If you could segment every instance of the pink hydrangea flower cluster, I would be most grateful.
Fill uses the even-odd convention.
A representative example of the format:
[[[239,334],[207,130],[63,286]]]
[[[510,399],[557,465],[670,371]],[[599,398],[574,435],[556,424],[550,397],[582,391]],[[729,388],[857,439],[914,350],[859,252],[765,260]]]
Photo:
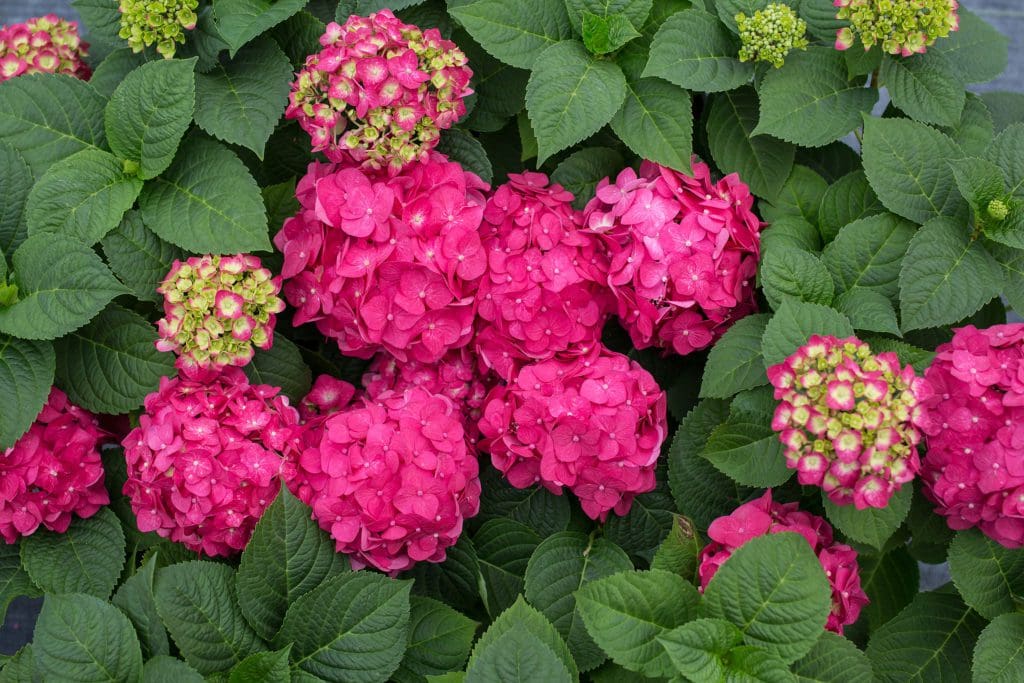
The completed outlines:
[[[598,183],[595,196],[585,208],[586,228],[603,236],[610,259],[608,282],[617,301],[618,315],[638,349],[656,346],[684,355],[708,347],[737,319],[755,310],[754,281],[759,253],[759,234],[762,224],[752,212],[753,196],[735,173],[713,183],[708,165],[694,159],[692,176],[646,161],[641,167],[639,176],[630,168],[624,169],[613,182],[607,178]]]
[[[66,531],[74,515],[84,519],[90,517],[109,501],[99,449],[103,434],[92,414],[72,404],[61,390],[52,388],[46,403],[29,430],[0,457],[0,533],[8,545],[36,531],[40,525],[59,533]]]
[[[256,523],[279,491],[283,452],[290,449],[297,434],[298,414],[276,387],[249,384],[241,368],[229,367],[201,380],[162,377],[159,390],[147,396],[139,426],[123,440],[128,476],[123,492],[129,497],[140,531],[152,532],[210,556],[229,556],[245,548]]]
[[[772,500],[772,493],[769,489],[763,496],[740,506],[730,514],[714,520],[708,528],[708,535],[711,541],[699,554],[699,572],[702,592],[721,566],[728,560],[732,553],[751,539],[767,534],[794,532],[804,537],[815,552],[829,581],[832,591],[832,607],[825,627],[829,630],[842,635],[844,627],[857,621],[862,608],[870,601],[861,586],[857,552],[847,545],[833,542],[833,529],[824,518],[799,510],[796,503],[781,504]]]
[[[347,554],[354,569],[369,565],[394,575],[421,561],[442,562],[462,531],[464,520],[478,514],[481,492],[477,461],[467,442],[458,410],[452,400],[420,388],[408,388],[404,392],[382,391],[374,400],[364,397],[352,405],[309,422],[304,429],[300,452],[287,463],[286,478],[290,489],[311,508],[320,526],[335,539],[337,551]]]
[[[767,370],[778,404],[771,427],[780,433],[788,466],[797,470],[800,484],[821,486],[832,502],[841,505],[853,503],[857,509],[885,507],[893,494],[904,484],[912,480],[921,467],[916,447],[920,439],[922,381],[910,366],[902,367],[894,353],[873,354],[867,344],[853,337],[843,339],[816,335],[784,361]]]
[[[87,80],[92,72],[85,61],[89,44],[79,39],[77,22],[65,20],[53,14],[30,19],[23,23],[0,26],[0,83],[25,74],[48,73],[64,74]]]
[[[309,57],[293,84],[286,118],[297,119],[311,137],[314,151],[323,151],[333,162],[353,161],[375,168],[388,168],[393,172],[415,160],[423,161],[438,142],[440,131],[452,127],[467,110],[463,99],[473,93],[468,84],[472,75],[466,55],[434,28],[423,30],[402,22],[386,9],[366,17],[352,16],[342,25],[331,22],[319,42],[325,49]]]
[[[925,493],[952,529],[980,528],[982,532],[1006,547],[1017,548],[1024,546],[1024,324],[1008,324],[980,330],[971,325],[956,330],[952,341],[938,347],[935,359],[925,374],[924,419],[923,426],[927,446],[922,475]]]
[[[482,449],[490,453],[493,463],[516,489],[539,483],[558,496],[566,487],[580,499],[583,510],[590,518],[604,521],[612,510],[621,516],[627,513],[636,494],[652,490],[655,485],[655,467],[666,432],[666,397],[649,373],[634,361],[600,346],[578,356],[560,357],[524,366],[510,384],[493,389],[488,396],[480,424]]]
[[[230,256],[205,255],[190,258],[185,262],[176,261],[157,291],[164,296],[164,318],[158,322],[159,339],[155,346],[162,351],[172,351],[179,354],[177,365],[183,371],[215,369],[230,365],[244,366],[253,358],[254,348],[269,349],[272,345],[276,314],[285,309],[284,301],[277,296],[281,287],[281,278],[272,276],[257,257],[245,254]]]
[[[551,184],[544,173],[509,174],[509,181],[497,189],[487,202],[481,229],[489,267],[478,292],[480,328],[474,343],[483,361],[507,380],[523,362],[549,359],[576,346],[593,347],[599,339],[611,303],[606,284],[607,270],[603,246],[596,235],[581,230],[581,214],[572,208],[573,195],[557,184]]]
[[[399,175],[391,176],[363,169],[313,164],[296,189],[301,208],[297,215],[288,219],[273,241],[283,255],[284,296],[295,309],[295,325],[314,321],[322,334],[336,341],[343,353],[364,358],[384,349],[401,361],[437,362],[451,349],[467,345],[472,339],[478,285],[488,263],[478,230],[483,212],[485,182],[435,152],[427,162],[408,165]]]

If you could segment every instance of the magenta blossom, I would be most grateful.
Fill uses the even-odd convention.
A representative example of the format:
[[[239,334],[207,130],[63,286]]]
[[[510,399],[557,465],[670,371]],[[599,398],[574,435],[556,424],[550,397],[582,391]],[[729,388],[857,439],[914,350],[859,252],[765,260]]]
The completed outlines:
[[[952,341],[938,347],[934,361],[925,373],[924,422],[927,449],[923,464],[924,492],[952,529],[980,528],[982,532],[1006,547],[1017,548],[1024,546],[1024,324],[1007,324],[981,330],[971,325],[956,330]]]
[[[714,520],[707,531],[711,542],[701,551],[699,570],[702,592],[714,575],[736,550],[751,539],[768,534],[786,532],[796,532],[808,541],[817,556],[828,579],[832,592],[832,606],[826,625],[827,630],[842,634],[844,627],[857,621],[861,610],[869,601],[861,586],[857,552],[847,545],[833,542],[833,529],[824,518],[799,510],[797,503],[782,504],[772,501],[771,489],[762,496],[740,506],[730,514]]]
[[[229,367],[204,379],[162,378],[159,390],[148,396],[138,426],[123,440],[128,476],[123,492],[129,496],[139,529],[182,543],[191,550],[214,556],[228,556],[244,549],[258,520],[279,491],[282,456],[297,436],[298,413],[274,386],[250,385],[241,369]]]
[[[273,242],[284,255],[285,297],[296,310],[294,323],[315,322],[321,333],[337,342],[343,353],[364,358],[384,349],[401,361],[438,362],[449,350],[467,345],[472,338],[478,285],[488,263],[477,231],[483,214],[485,183],[435,152],[426,163],[413,163],[396,176],[366,170],[313,163],[295,191],[302,207],[297,215],[287,220]]]
[[[8,544],[16,543],[19,538],[33,534],[41,526],[59,533],[66,531],[74,516],[87,519],[109,502],[98,446],[105,435],[92,414],[72,404],[61,390],[53,387],[45,405],[29,429],[0,459],[0,533]]]
[[[477,461],[468,445],[457,408],[451,400],[419,388],[408,388],[404,392],[382,391],[374,400],[364,397],[349,407],[311,421],[305,426],[300,450],[287,464],[286,477],[290,490],[312,508],[315,520],[335,539],[337,551],[347,554],[354,569],[371,566],[394,575],[422,561],[444,562],[447,549],[459,539],[465,521],[479,512],[480,485]]]
[[[636,494],[652,490],[655,485],[655,468],[666,433],[666,397],[649,373],[629,358],[600,346],[574,357],[561,357],[524,366],[507,386],[496,387],[488,395],[480,425],[483,450],[491,453],[492,462],[516,489],[539,483],[557,495],[566,487],[580,499],[584,512],[593,519],[605,520],[612,509],[619,515],[626,515]]]
[[[77,22],[65,20],[53,14],[30,19],[23,23],[0,26],[0,83],[21,75],[42,73],[53,74],[64,74],[87,80],[91,74],[91,70],[85,60],[89,44],[79,39]]]
[[[613,182],[607,178],[598,183],[596,194],[584,210],[586,229],[602,237],[610,262],[607,282],[616,300],[619,317],[638,349],[656,346],[684,355],[709,347],[734,321],[755,310],[754,283],[759,253],[759,234],[762,224],[752,212],[753,196],[735,173],[713,184],[708,166],[694,159],[692,176],[645,161],[638,176],[631,168],[624,169]]]

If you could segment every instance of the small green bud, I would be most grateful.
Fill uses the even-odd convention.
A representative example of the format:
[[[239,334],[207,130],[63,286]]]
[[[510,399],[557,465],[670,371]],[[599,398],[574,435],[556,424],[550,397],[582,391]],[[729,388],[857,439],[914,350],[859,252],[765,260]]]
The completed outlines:
[[[133,160],[129,159],[125,159],[122,164],[124,175],[137,175],[140,169],[140,164]]]
[[[1010,208],[1004,200],[1000,199],[994,199],[987,205],[987,213],[989,217],[996,221],[1002,221],[1009,215]]]
[[[0,307],[5,308],[13,305],[18,302],[18,295],[19,291],[17,286],[13,284],[0,284]],[[2,283],[3,279],[0,279],[0,283]]]
[[[765,61],[770,63],[776,68],[782,67],[786,56],[794,49],[805,49],[809,44],[805,36],[807,28],[806,22],[798,17],[791,7],[785,4],[773,3],[748,18],[742,11],[735,18],[740,34],[742,45],[739,55],[741,61]]]

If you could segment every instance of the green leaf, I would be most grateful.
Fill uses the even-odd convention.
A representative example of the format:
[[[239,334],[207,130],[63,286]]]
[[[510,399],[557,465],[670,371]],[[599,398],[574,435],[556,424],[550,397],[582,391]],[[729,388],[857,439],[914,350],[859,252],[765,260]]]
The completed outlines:
[[[511,605],[524,588],[524,578],[529,558],[542,539],[529,527],[505,518],[496,518],[484,523],[472,538],[477,552],[480,572],[486,591],[484,601],[488,611],[493,616],[499,614]]]
[[[179,248],[161,239],[146,227],[139,212],[133,210],[126,213],[119,226],[104,238],[101,243],[104,255],[117,278],[131,290],[134,296],[142,300],[155,302],[164,300],[156,291],[160,283],[167,275],[175,260],[183,260],[186,254]]]
[[[29,428],[45,404],[53,382],[55,367],[55,353],[50,342],[25,340],[0,333],[0,392],[5,398],[5,408],[0,414],[0,448],[5,450],[13,445]]]
[[[953,582],[965,602],[985,618],[992,619],[1002,614],[1014,611],[1024,599],[1024,550],[1006,548],[974,529],[957,532],[949,548],[948,561]]]
[[[136,53],[126,47],[115,50],[105,57],[101,63],[97,66],[88,82],[95,89],[103,96],[109,98],[118,86],[130,72],[151,60],[150,55],[144,52]],[[115,9],[119,19],[121,13]]]
[[[493,181],[493,171],[491,163],[483,146],[475,136],[461,129],[456,128],[445,132],[440,139],[437,149],[452,160],[461,163],[466,170],[474,173],[489,184]]]
[[[863,148],[864,167],[869,181],[882,202],[890,211],[918,223],[923,223],[936,216],[943,215],[955,216],[963,214],[966,207],[956,187],[952,172],[946,161],[964,156],[958,146],[946,135],[924,124],[904,119],[885,119],[869,117],[865,120]]]
[[[1021,156],[1024,152],[1024,124],[1015,124],[1008,127],[997,136],[987,151],[987,159],[1002,169],[1011,192],[1019,199],[1024,199],[1024,160]]]
[[[737,172],[750,187],[754,194],[769,201],[775,200],[792,172],[795,154],[794,145],[766,135],[752,136],[759,118],[757,94],[753,88],[744,87],[730,92],[712,96],[707,125],[708,144],[712,156],[718,167],[728,172]]]
[[[564,0],[570,22],[575,29],[579,29],[583,24],[583,12],[589,12],[599,17],[624,16],[635,28],[642,28],[650,15],[654,0]]]
[[[877,292],[892,300],[896,300],[899,290],[899,276],[904,257],[916,231],[915,226],[892,214],[883,213],[856,220],[840,229],[833,242],[826,247],[823,253],[823,260],[831,273],[840,294],[856,288],[862,288]]]
[[[737,550],[717,571],[703,593],[708,616],[724,619],[739,627],[747,644],[763,648],[790,663],[809,652],[820,635],[831,606],[831,589],[821,565],[807,541],[797,533],[785,532],[753,538]]]
[[[986,250],[995,258],[1002,268],[1003,278],[1002,293],[1014,311],[1024,311],[1024,251],[1010,248],[1000,244],[990,242],[985,245]]]
[[[300,70],[303,66],[307,55],[317,52],[323,47],[319,45],[319,38],[325,31],[325,22],[308,11],[300,11],[274,28],[269,35],[276,41],[278,45],[287,55],[293,67]],[[338,23],[344,23],[344,18]],[[311,10],[314,5],[310,4]]]
[[[1004,91],[992,91],[983,93],[980,97],[993,118],[993,132],[1001,132],[1013,124],[1024,122],[1024,93],[1020,93]]]
[[[822,237],[826,243],[833,241],[843,227],[861,219],[882,213],[885,211],[875,192],[871,187],[863,170],[859,170],[846,175],[830,185],[823,196],[818,216],[818,224]]]
[[[162,353],[155,348],[157,336],[155,327],[135,312],[113,305],[107,308],[89,324],[54,342],[58,360],[56,377],[60,385],[74,403],[88,410],[99,413],[122,414],[140,407],[148,394],[158,389],[160,378],[174,374],[174,360],[171,354]]]
[[[760,208],[765,221],[773,222],[782,218],[800,218],[812,224],[818,224],[818,212],[824,195],[828,188],[828,182],[815,171],[808,167],[796,163],[793,168],[780,193],[770,204],[761,203]]]
[[[65,595],[47,595],[37,622],[33,642],[33,654],[41,675],[47,680],[96,681],[136,681],[142,678],[142,657],[138,641],[129,620],[113,606],[93,596],[73,593]]]
[[[577,41],[563,41],[545,50],[537,59],[526,90],[526,104],[532,126],[538,141],[538,163],[542,163],[556,152],[571,146],[595,133],[611,119],[626,97],[626,81],[621,69],[611,62],[595,59]]]
[[[905,485],[894,493],[887,506],[883,508],[869,507],[860,511],[853,505],[836,505],[823,494],[822,500],[829,521],[849,538],[872,546],[877,549],[882,549],[888,539],[899,527],[906,518],[912,502],[912,487]]]
[[[234,57],[241,47],[260,34],[282,22],[303,9],[307,0],[213,0],[213,9],[217,22],[217,28],[223,41],[229,46],[231,56]]]
[[[155,557],[144,562],[142,567],[122,584],[114,594],[111,602],[127,615],[134,627],[142,648],[143,657],[147,659],[157,656],[169,654],[169,642],[167,632],[158,614],[154,595],[154,583],[157,560]]]
[[[551,175],[551,180],[561,185],[575,195],[574,207],[580,209],[593,197],[596,186],[602,179],[614,175],[620,171],[624,162],[620,153],[610,148],[590,147],[576,151],[559,164]]]
[[[651,569],[659,569],[676,573],[691,582],[696,581],[699,555],[703,545],[701,538],[691,521],[684,516],[676,515],[672,529],[658,548],[651,563]]]
[[[15,149],[29,165],[36,177],[40,177],[51,164],[86,148],[102,149],[106,143],[103,125],[103,111],[107,100],[83,80],[63,75],[26,75],[0,83],[0,142],[5,142]]]
[[[542,614],[519,597],[514,604],[501,614],[481,637],[474,648],[467,667],[466,683],[499,681],[513,683],[579,681],[578,671],[567,647],[555,628]]]
[[[345,558],[335,553],[333,540],[321,530],[311,516],[309,508],[294,497],[285,486],[261,517],[241,557],[236,582],[239,609],[260,637],[269,640],[279,631],[289,606],[333,576],[347,569]]]
[[[133,205],[142,187],[142,181],[125,173],[120,162],[112,154],[94,149],[86,149],[52,165],[32,189],[26,209],[28,232],[30,236],[48,234],[72,237],[88,245],[94,244],[117,226],[125,212]]]
[[[589,539],[585,534],[577,532],[561,532],[546,539],[535,549],[528,564],[525,576],[525,595],[530,604],[540,610],[554,625],[566,642],[579,669],[585,671],[598,667],[607,657],[588,635],[576,606],[575,592],[589,582],[623,571],[631,570],[633,566],[627,554],[620,548],[604,539]]]
[[[158,612],[184,659],[201,674],[208,674],[229,669],[250,655],[265,649],[265,645],[246,622],[235,598],[235,571],[227,565],[205,561],[192,561],[172,565],[159,570],[156,577],[155,596]]]
[[[455,545],[448,548],[445,561],[439,564],[423,562],[416,564],[413,569],[403,574],[402,578],[414,579],[413,594],[436,598],[460,610],[478,610],[480,599],[480,571],[476,552],[468,533],[464,533]]]
[[[848,317],[856,330],[871,331],[901,336],[895,309],[891,300],[876,290],[860,287],[854,287],[838,297],[835,302],[835,308]]]
[[[836,19],[836,10],[832,0],[802,0],[799,4],[799,16],[807,22],[810,33],[815,37],[830,43],[834,41],[838,29],[849,25],[849,22]]]
[[[261,652],[251,655],[235,666],[230,672],[229,683],[251,683],[255,681],[284,681],[290,679],[289,657],[291,646],[287,645],[281,649],[274,651]]]
[[[146,185],[140,197],[139,202],[145,225],[160,237],[189,251],[200,253],[231,253],[270,250],[265,209],[258,187],[243,164],[233,152],[216,142],[198,136],[187,139],[181,146],[175,161],[163,175]]]
[[[746,412],[738,412],[734,409],[730,418],[712,431],[701,454],[719,470],[741,485],[756,487],[772,487],[784,484],[794,472],[787,466],[779,436],[771,429],[770,421]]]
[[[876,90],[848,80],[846,68],[842,55],[832,48],[813,48],[792,53],[786,59],[786,68],[769,70],[760,87],[760,120],[753,135],[767,134],[806,147],[820,147],[843,137],[860,125],[862,114],[870,112],[879,97]]]
[[[312,372],[303,359],[301,353],[296,345],[280,333],[274,336],[272,348],[265,350],[257,350],[251,363],[243,369],[252,384],[266,384],[281,388],[283,394],[295,405],[308,393],[312,382]]]
[[[958,596],[948,593],[919,593],[911,604],[872,635],[866,651],[874,672],[875,680],[884,683],[930,683],[969,680],[971,653],[985,622],[978,614],[965,605]]]
[[[476,95],[475,106],[462,124],[469,129],[482,132],[495,132],[501,130],[510,118],[522,110],[525,104],[524,93],[530,72],[506,65],[490,55],[471,38],[467,35],[461,33],[456,41],[462,49],[473,66],[473,78],[470,83]]]
[[[105,600],[109,598],[121,574],[125,559],[125,539],[119,520],[111,510],[104,508],[89,519],[74,518],[64,534],[42,529],[25,538],[22,544],[22,562],[34,583],[47,593],[85,593]]]
[[[147,660],[143,668],[143,683],[203,683],[204,677],[182,660],[166,655],[159,655]]]
[[[641,36],[626,16],[619,14],[604,16],[599,16],[586,11],[583,16],[582,37],[584,45],[590,53],[597,55],[602,55],[614,52],[630,41]]]
[[[854,328],[846,317],[834,309],[821,305],[786,299],[767,325],[762,341],[762,348],[766,366],[771,366],[781,362],[806,342],[811,335],[833,335],[841,338],[854,335]]]
[[[700,392],[700,398],[728,398],[742,390],[758,387],[767,383],[766,371],[761,345],[761,340],[771,315],[765,314],[747,316],[736,322],[711,349],[704,371]]]
[[[481,481],[483,488],[481,500],[482,509],[475,521],[481,524],[492,519],[504,517],[528,526],[543,538],[568,528],[571,516],[571,505],[567,496],[553,494],[543,487],[538,485],[522,489],[512,487],[496,468],[484,467],[481,472]]]
[[[865,654],[851,642],[840,635],[826,631],[819,638],[810,652],[793,664],[792,669],[798,683],[872,683],[873,679],[871,665]]]
[[[411,582],[393,580],[379,574],[360,572],[340,575],[322,584],[297,600],[289,609],[274,644],[278,646],[292,642],[292,668],[328,680],[342,680],[353,683],[371,683],[387,679],[398,667],[406,647],[410,616],[409,597]]]
[[[426,676],[443,674],[447,672],[461,670],[465,664],[470,652],[478,624],[440,601],[413,595],[411,599],[411,613],[409,629],[408,645],[399,668],[391,677],[397,681],[424,681]]]
[[[0,672],[0,679],[5,683],[37,683],[41,680],[34,661],[32,644],[24,646],[6,661],[3,668]]]
[[[10,602],[17,597],[38,595],[39,592],[22,566],[19,546],[3,543],[0,547],[0,620],[3,620]]]
[[[668,654],[656,638],[698,616],[700,598],[696,589],[679,575],[659,570],[620,573],[586,584],[576,594],[577,604],[587,629],[597,644],[619,665],[651,677],[667,677],[675,675],[675,668]]]
[[[778,307],[784,298],[790,297],[807,302],[827,305],[831,304],[834,294],[834,284],[827,268],[818,257],[808,252],[792,248],[781,248],[765,252],[761,260],[760,271],[761,282],[766,298],[773,307]]]
[[[98,43],[103,46],[123,45],[124,43],[118,36],[121,16],[118,0],[72,0],[71,4],[82,18],[85,30],[85,38],[91,42]]]
[[[950,162],[959,191],[971,206],[975,214],[975,223],[982,223],[987,217],[986,212],[989,202],[995,199],[1003,199],[1007,193],[1002,170],[992,162],[976,157],[966,157]],[[1009,246],[1018,246],[1011,243]]]
[[[1008,38],[988,23],[971,12],[962,7],[959,11],[959,29],[944,39],[937,41],[933,48],[929,48],[929,53],[934,51],[945,56],[958,71],[962,80],[967,83],[981,83],[990,81],[1002,74],[1008,63]]]
[[[4,197],[4,201],[0,203],[0,254],[12,254],[27,236],[27,219],[26,210],[28,197],[35,181],[32,171],[19,152],[9,144],[0,142],[0,196]]]
[[[727,675],[730,680],[735,679],[760,683],[791,683],[794,679],[785,661],[779,657],[762,648],[749,646],[738,646],[726,655]]]
[[[218,139],[250,149],[262,160],[265,145],[285,109],[292,76],[292,68],[287,56],[271,38],[263,38],[242,47],[230,62],[219,63],[209,72],[196,75],[195,88],[195,121],[201,128]]]
[[[943,128],[943,132],[950,136],[961,148],[966,153],[972,155],[983,155],[993,140],[994,134],[994,126],[992,116],[983,100],[978,96],[972,93],[968,93],[964,110],[959,121],[955,126]]]
[[[973,655],[973,683],[1013,683],[1024,679],[1024,614],[1005,614],[994,619],[982,632],[978,638]]]
[[[935,327],[956,322],[973,314],[999,293],[1002,283],[1000,266],[979,242],[971,240],[966,227],[951,218],[941,217],[927,222],[916,234],[910,244],[900,272],[900,296],[903,331]]]
[[[196,99],[195,58],[182,60],[161,60],[147,63],[127,75],[112,95],[104,115],[106,133],[111,149],[120,158],[137,162],[139,166],[138,176],[143,179],[155,178],[171,164],[182,138],[191,121]]]
[[[73,239],[46,234],[28,238],[14,254],[13,269],[16,275],[20,299],[14,306],[0,310],[0,331],[27,339],[54,339],[77,329],[90,321],[115,297],[129,291],[118,282],[91,248]]]
[[[661,25],[653,39],[649,60],[643,75],[647,77],[659,77],[686,89],[707,92],[718,92],[732,90],[748,83],[753,75],[753,65],[738,60],[739,41],[712,15],[695,7],[672,15]]]
[[[546,49],[560,42],[571,38],[572,32],[564,3],[547,0],[520,0],[511,4],[501,0],[479,0],[466,4],[449,3],[449,12],[485,50],[496,58],[510,65],[524,69],[534,69],[535,62]]]
[[[690,171],[693,140],[693,114],[690,94],[677,86],[656,78],[633,78],[628,72],[626,98],[610,123],[612,130],[638,156],[683,172]]]
[[[658,547],[671,531],[676,510],[663,477],[659,477],[655,490],[636,496],[626,516],[611,515],[604,526],[604,534],[606,539],[616,544],[632,556],[638,557],[649,564]]]
[[[692,680],[724,680],[727,672],[724,659],[733,648],[742,643],[743,633],[734,625],[721,619],[701,618],[684,624],[659,636],[658,640],[662,645],[673,663],[678,673]]]
[[[954,64],[939,51],[930,50],[926,54],[898,57],[886,54],[883,58],[880,73],[881,82],[885,84],[894,105],[914,119],[922,122],[946,126],[955,126],[960,120],[966,98],[960,74]]]
[[[861,611],[861,620],[867,622],[868,630],[873,632],[893,618],[914,599],[920,589],[920,574],[917,562],[904,547],[898,547],[880,556],[866,553],[861,554],[858,561],[861,569],[861,584],[870,601]]]

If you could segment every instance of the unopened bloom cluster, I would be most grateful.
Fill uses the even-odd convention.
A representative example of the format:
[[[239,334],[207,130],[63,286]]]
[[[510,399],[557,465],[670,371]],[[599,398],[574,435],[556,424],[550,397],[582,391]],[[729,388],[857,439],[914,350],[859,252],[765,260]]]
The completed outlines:
[[[229,367],[201,381],[162,377],[159,390],[147,396],[139,425],[123,440],[128,476],[124,489],[142,532],[153,531],[194,551],[213,556],[234,554],[245,547],[258,520],[280,488],[281,454],[290,448],[299,416],[274,386],[250,385],[241,369]]]
[[[451,400],[421,388],[408,388],[404,392],[382,391],[374,400],[364,397],[353,404],[306,424],[299,453],[289,461],[286,477],[290,489],[312,509],[315,520],[335,539],[337,551],[347,554],[354,569],[369,565],[394,575],[421,561],[442,562],[462,531],[464,520],[478,513],[481,491],[476,459],[467,442],[459,413]]]
[[[20,537],[31,535],[41,526],[59,533],[66,531],[74,516],[89,518],[109,502],[99,450],[102,433],[94,416],[71,403],[61,390],[52,388],[46,403],[29,430],[0,456],[0,534],[8,544],[16,543]]]
[[[64,20],[53,14],[30,19],[23,23],[0,26],[0,83],[23,74],[50,73],[64,74],[85,79],[92,73],[85,61],[88,44],[80,40],[77,28],[77,22]]]
[[[1024,324],[1008,324],[980,330],[971,325],[956,330],[952,341],[938,347],[935,359],[925,374],[926,395],[922,402],[925,410],[926,453],[923,464],[924,492],[953,529],[976,527],[1002,545],[1012,548],[1024,547]]]
[[[119,5],[121,16],[119,36],[127,41],[133,52],[140,52],[147,47],[155,44],[157,52],[167,59],[172,58],[177,50],[177,45],[185,43],[185,32],[195,28],[197,20],[196,10],[198,6],[198,0],[120,0]]]
[[[921,423],[920,395],[923,390],[921,381],[910,366],[902,367],[894,353],[872,354],[868,345],[853,337],[843,339],[816,335],[784,361],[768,369],[768,377],[775,389],[774,396],[779,401],[772,424],[784,446],[787,465],[797,470],[800,484],[821,486],[832,502],[841,505],[853,503],[857,509],[885,507],[893,494],[904,484],[912,480],[921,467],[916,447],[922,437],[916,425]]]
[[[334,162],[354,160],[374,168],[387,167],[394,171],[415,160],[425,160],[429,151],[437,145],[440,131],[451,127],[467,110],[463,99],[472,93],[468,85],[472,74],[465,54],[435,28],[424,30],[402,22],[386,9],[365,17],[351,16],[345,24],[330,23],[320,41],[324,49],[309,57],[293,84],[286,116],[297,120],[312,138],[314,151],[322,151]]]
[[[513,174],[488,200],[481,229],[489,266],[478,295],[481,326],[474,344],[484,362],[507,380],[523,361],[545,360],[576,345],[593,347],[599,339],[610,303],[605,282],[607,274],[604,251],[596,235],[581,229],[581,214],[572,208],[573,195],[540,173]]]
[[[735,17],[742,45],[739,55],[740,61],[767,61],[777,68],[784,66],[785,57],[794,49],[806,49],[809,43],[805,36],[807,28],[806,22],[798,17],[792,8],[785,4],[773,3],[763,9],[755,12],[751,18],[740,12]]]
[[[164,296],[164,318],[157,323],[160,337],[156,345],[159,350],[179,353],[178,368],[184,370],[218,368],[231,365],[240,366],[247,364],[254,355],[254,347],[267,350],[272,344],[276,314],[284,309],[284,301],[277,296],[281,286],[281,278],[274,278],[255,256],[240,254],[233,256],[203,256],[193,257],[184,262],[176,261],[157,291]]]
[[[666,397],[649,373],[634,361],[600,346],[577,356],[561,357],[524,366],[507,386],[495,387],[488,396],[480,424],[483,450],[490,453],[494,465],[516,489],[539,483],[556,495],[567,487],[579,498],[584,512],[592,519],[605,520],[612,509],[619,515],[627,514],[635,495],[654,489],[656,464],[666,432]]]
[[[849,49],[859,37],[866,50],[870,50],[876,43],[881,45],[883,51],[889,54],[907,56],[917,53],[922,53],[939,38],[944,38],[960,27],[957,12],[959,5],[957,0],[834,0],[834,5],[839,8],[836,19],[849,21],[851,25],[838,30],[835,47],[840,50]]]
[[[313,321],[324,336],[336,340],[343,353],[366,358],[383,349],[401,361],[436,362],[451,349],[466,345],[472,339],[476,292],[488,262],[478,232],[485,201],[482,191],[488,187],[476,176],[434,152],[427,162],[415,162],[395,176],[362,168],[342,168],[314,163],[296,189],[301,208],[297,215],[287,220],[273,242],[283,254],[284,295],[295,310],[295,325]]]
[[[857,552],[847,545],[833,542],[833,529],[824,518],[799,510],[796,503],[781,504],[772,500],[772,493],[769,489],[763,496],[742,505],[731,513],[712,522],[708,529],[708,535],[711,541],[700,553],[699,575],[703,592],[721,565],[728,560],[732,553],[751,539],[767,534],[794,532],[804,537],[815,552],[829,581],[832,593],[832,606],[826,625],[827,630],[842,634],[844,627],[857,621],[861,610],[869,601],[861,585]]]
[[[637,349],[658,346],[684,355],[710,346],[735,320],[755,310],[754,283],[759,251],[760,220],[751,212],[754,197],[735,173],[714,184],[707,165],[694,159],[692,176],[646,161],[641,167],[639,176],[630,168],[623,170],[613,182],[606,178],[597,185],[596,195],[585,208],[586,228],[602,235],[610,260],[608,283],[616,299],[619,316]]]

